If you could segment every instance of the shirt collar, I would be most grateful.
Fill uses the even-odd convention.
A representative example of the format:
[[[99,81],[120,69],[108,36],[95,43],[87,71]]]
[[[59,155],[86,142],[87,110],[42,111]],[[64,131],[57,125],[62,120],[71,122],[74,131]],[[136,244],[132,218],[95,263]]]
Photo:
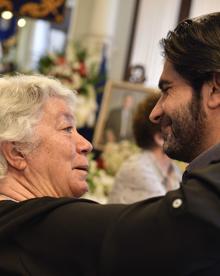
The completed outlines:
[[[202,153],[192,161],[191,162],[187,167],[186,170],[189,171],[196,169],[204,168],[212,162],[220,160],[220,143],[218,144],[213,146],[204,152]]]

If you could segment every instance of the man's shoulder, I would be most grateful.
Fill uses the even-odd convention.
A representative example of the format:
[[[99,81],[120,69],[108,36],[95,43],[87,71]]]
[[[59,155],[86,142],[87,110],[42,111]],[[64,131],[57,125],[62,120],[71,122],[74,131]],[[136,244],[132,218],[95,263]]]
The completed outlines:
[[[115,225],[110,229],[103,248],[103,262],[104,272],[106,268],[113,273],[108,275],[114,275],[115,271],[111,268],[117,267],[118,269],[126,267],[128,272],[138,274],[147,272],[153,275],[158,275],[164,271],[171,272],[176,271],[175,275],[181,275],[182,271],[190,271],[194,269],[190,264],[199,260],[199,265],[203,266],[202,259],[208,258],[217,251],[219,252],[220,245],[219,232],[219,228],[210,223],[204,219],[204,215],[200,217],[200,214],[205,212],[206,206],[203,206],[199,213],[193,213],[191,202],[192,200],[196,206],[202,206],[201,201],[199,204],[200,192],[192,198],[185,195],[185,187],[179,189],[168,193],[162,197],[158,197],[146,200],[130,205],[122,214]],[[155,265],[154,261],[160,259],[160,266]],[[173,262],[178,255],[178,263]],[[203,252],[204,256],[199,255]],[[183,263],[187,264],[186,268]],[[208,249],[204,252],[204,248]]]
[[[182,187],[184,191],[184,195],[187,200],[189,210],[192,213],[201,219],[202,219],[215,227],[220,227],[219,211],[220,205],[220,162],[214,162],[202,168],[190,170],[185,172],[183,176],[183,180]]]

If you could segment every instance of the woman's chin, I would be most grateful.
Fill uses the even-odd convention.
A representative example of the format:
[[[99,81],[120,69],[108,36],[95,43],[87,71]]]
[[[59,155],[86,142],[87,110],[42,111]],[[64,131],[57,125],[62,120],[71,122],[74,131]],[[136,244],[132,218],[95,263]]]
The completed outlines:
[[[85,181],[82,181],[78,186],[77,184],[77,188],[74,184],[73,186],[72,190],[71,188],[72,196],[76,198],[80,198],[82,196],[86,193],[87,193],[89,189],[88,186],[86,179]]]

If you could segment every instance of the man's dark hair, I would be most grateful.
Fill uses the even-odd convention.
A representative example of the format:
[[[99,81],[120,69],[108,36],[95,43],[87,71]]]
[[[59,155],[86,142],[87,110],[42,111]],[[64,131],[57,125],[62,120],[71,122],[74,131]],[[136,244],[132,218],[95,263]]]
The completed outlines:
[[[212,79],[214,72],[220,72],[220,12],[218,12],[191,19],[187,19],[181,22],[174,30],[169,32],[166,38],[161,40],[161,44],[164,56],[173,64],[174,68],[194,89],[198,94],[198,98],[202,86],[204,83]]]
[[[160,131],[160,126],[157,124],[152,123],[149,118],[149,116],[152,110],[156,104],[160,97],[160,93],[158,93],[154,92],[146,97],[143,101],[139,103],[135,112],[133,120],[133,129],[134,137],[138,146],[141,148],[145,149],[149,149],[153,148],[156,144],[155,145],[154,137],[155,133],[161,132]]]

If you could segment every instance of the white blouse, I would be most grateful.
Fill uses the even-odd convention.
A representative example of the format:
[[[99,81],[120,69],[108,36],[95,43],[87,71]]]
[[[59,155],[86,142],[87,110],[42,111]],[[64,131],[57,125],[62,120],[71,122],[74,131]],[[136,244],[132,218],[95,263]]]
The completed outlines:
[[[159,165],[152,152],[147,150],[142,152],[131,157],[123,163],[116,176],[114,184],[108,200],[109,203],[132,203],[141,200],[156,196],[160,196],[166,194],[167,191],[176,189],[179,187],[179,183],[181,179],[182,174],[180,170],[172,160],[171,163],[171,171],[168,177]]]

